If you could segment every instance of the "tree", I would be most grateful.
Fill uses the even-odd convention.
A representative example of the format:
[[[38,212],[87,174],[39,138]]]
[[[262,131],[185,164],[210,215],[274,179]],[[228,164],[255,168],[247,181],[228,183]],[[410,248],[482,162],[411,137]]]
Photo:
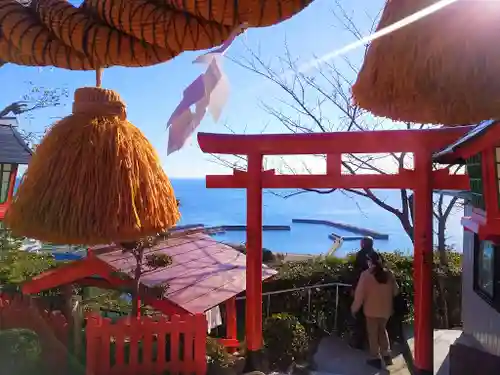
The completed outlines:
[[[298,58],[294,58],[288,47],[285,43],[285,53],[278,61],[277,68],[251,49],[247,48],[248,56],[232,60],[239,66],[263,78],[268,82],[279,88],[284,97],[275,102],[266,101],[261,104],[264,110],[289,133],[310,133],[342,131],[365,131],[387,129],[422,129],[429,125],[406,123],[397,123],[375,117],[353,103],[350,91],[362,61],[354,62],[346,58],[340,58],[334,61],[323,61],[321,65],[315,63],[301,64]],[[400,168],[411,168],[413,163],[412,155],[405,153],[368,155],[352,154],[343,155],[342,165],[345,172],[349,174],[387,174]],[[399,189],[399,205],[391,205],[374,189],[342,189],[341,192],[352,198],[359,197],[370,200],[378,206],[396,217],[410,240],[414,241],[413,204],[413,195],[409,189]],[[436,228],[438,240],[437,247],[442,268],[447,269],[447,250],[446,223],[453,209],[457,207],[458,197],[448,198],[441,192],[434,203],[434,217],[438,223]],[[365,33],[356,26],[355,22],[337,2],[334,17],[343,29],[348,31],[358,41],[371,32],[376,20],[372,20],[372,28]],[[216,162],[232,168],[245,169],[245,160],[235,155],[236,159],[223,159],[215,156]],[[321,194],[329,194],[339,189],[301,189],[283,197],[287,198],[300,194],[313,192]],[[290,173],[297,173],[297,169],[282,157],[280,167]],[[312,170],[305,160],[303,164],[306,172]],[[317,158],[326,158],[318,154]]]
[[[324,62],[321,67],[310,70],[293,57],[285,43],[285,55],[279,59],[280,68],[276,69],[251,49],[247,49],[249,57],[233,60],[238,65],[260,76],[280,88],[286,99],[280,99],[278,105],[267,102],[262,104],[263,109],[287,131],[293,133],[309,133],[343,131],[365,131],[385,129],[423,129],[427,125],[408,123],[396,123],[374,117],[353,103],[350,92],[351,87],[359,69],[358,65],[345,58],[340,63]],[[412,155],[404,153],[366,155],[354,154],[343,155],[342,166],[348,174],[391,174],[390,169],[407,168],[413,165]],[[408,237],[413,243],[413,200],[411,191],[407,189],[400,189],[400,199],[401,207],[389,204],[373,189],[341,189],[347,195],[369,199],[381,208],[396,216]],[[438,246],[440,250],[446,248],[446,222],[458,202],[458,198],[446,199],[443,193],[435,203],[435,218],[439,221],[438,230]],[[364,34],[356,26],[353,20],[338,4],[334,16],[341,26],[360,41]],[[229,167],[239,169],[246,168],[239,157],[236,161],[217,158],[217,162]],[[323,194],[328,194],[338,190],[301,189],[284,197],[288,198],[300,194],[312,192]],[[297,171],[282,158],[282,169],[292,173]],[[310,170],[304,161],[305,170]]]
[[[7,117],[11,114],[15,116],[24,115],[26,122],[31,122],[34,118],[34,112],[41,109],[57,107],[63,105],[65,100],[69,97],[69,90],[64,87],[50,88],[36,85],[31,81],[27,81],[28,88],[27,93],[23,95],[22,100],[13,102],[0,111],[0,119]],[[34,132],[21,128],[20,131],[27,143],[31,146],[35,145],[43,134],[43,132]]]
[[[129,253],[135,258],[135,264],[133,276],[134,284],[131,292],[132,298],[132,316],[138,316],[140,305],[140,300],[141,278],[145,273],[154,271],[160,268],[166,268],[172,264],[172,259],[169,255],[162,253],[158,254],[153,252],[145,254],[145,250],[155,246],[161,239],[165,239],[165,236],[158,236],[154,237],[150,236],[142,239],[138,241],[123,243],[120,244],[124,253]],[[158,297],[162,296],[168,286],[164,284],[161,284],[156,287],[154,292],[158,295]]]
[[[18,285],[38,275],[43,272],[56,266],[56,262],[51,255],[43,254],[39,254],[21,250],[22,239],[12,236],[9,230],[4,229],[0,229],[0,286],[17,289]]]

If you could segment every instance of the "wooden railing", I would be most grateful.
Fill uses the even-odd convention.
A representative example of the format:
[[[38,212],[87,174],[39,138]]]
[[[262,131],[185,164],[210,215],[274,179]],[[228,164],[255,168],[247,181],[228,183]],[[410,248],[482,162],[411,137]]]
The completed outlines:
[[[207,320],[204,314],[198,314],[193,316],[188,315],[181,317],[177,315],[170,316],[170,321],[163,317],[154,318],[144,317],[139,320],[128,318],[123,318],[113,324],[110,319],[102,318],[101,316],[89,315],[87,319],[86,334],[86,355],[87,359],[86,368],[86,375],[118,375],[125,374],[132,375],[160,373],[167,371],[171,374],[187,374],[204,375],[207,369],[206,352]]]

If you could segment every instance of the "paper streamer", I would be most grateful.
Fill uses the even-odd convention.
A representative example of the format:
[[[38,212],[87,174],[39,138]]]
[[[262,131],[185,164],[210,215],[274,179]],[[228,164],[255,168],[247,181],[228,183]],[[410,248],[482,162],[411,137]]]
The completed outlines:
[[[200,63],[208,65],[207,70],[193,81],[183,92],[183,98],[172,114],[167,123],[167,128],[169,128],[169,136],[167,154],[168,155],[181,149],[200,124],[208,109],[215,123],[219,120],[220,116],[229,96],[229,85],[228,80],[223,71],[222,66],[222,58],[234,40],[244,30],[245,24],[236,29],[224,43],[218,48],[196,58],[192,63]]]

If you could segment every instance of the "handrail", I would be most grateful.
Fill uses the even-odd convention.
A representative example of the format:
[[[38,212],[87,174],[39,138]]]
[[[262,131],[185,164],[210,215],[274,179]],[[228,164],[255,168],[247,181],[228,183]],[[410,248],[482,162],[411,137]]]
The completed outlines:
[[[295,288],[286,289],[276,290],[278,291],[263,292],[262,295],[265,296],[286,293],[295,291],[299,291],[311,289],[315,289],[319,288],[319,289],[327,287],[351,287],[352,285],[353,284],[349,284],[336,282],[334,283],[319,284],[306,286]],[[241,296],[236,298],[236,300],[242,300],[246,299],[246,296]]]
[[[350,287],[353,285],[345,283],[335,282],[334,283],[330,283],[311,285],[294,288],[285,289],[267,292],[262,293],[263,296],[267,296],[266,316],[269,317],[270,316],[270,312],[271,296],[280,294],[307,290],[308,296],[307,308],[310,313],[311,310],[311,293],[313,289],[320,289],[330,287],[335,287],[335,301],[334,322],[334,326],[333,328],[334,332],[338,332],[338,317],[339,295],[339,287]],[[236,300],[242,300],[246,299],[246,296],[241,296],[236,298]]]

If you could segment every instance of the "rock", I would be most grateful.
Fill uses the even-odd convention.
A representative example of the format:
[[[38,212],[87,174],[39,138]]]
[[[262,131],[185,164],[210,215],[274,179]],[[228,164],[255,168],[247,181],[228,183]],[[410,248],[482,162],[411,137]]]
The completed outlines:
[[[295,364],[295,365],[293,368],[291,373],[294,375],[309,375],[310,371],[307,364]]]
[[[243,357],[236,357],[233,366],[232,366],[234,371],[236,375],[240,375],[244,373],[243,372],[245,364],[245,358]]]

